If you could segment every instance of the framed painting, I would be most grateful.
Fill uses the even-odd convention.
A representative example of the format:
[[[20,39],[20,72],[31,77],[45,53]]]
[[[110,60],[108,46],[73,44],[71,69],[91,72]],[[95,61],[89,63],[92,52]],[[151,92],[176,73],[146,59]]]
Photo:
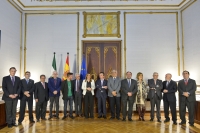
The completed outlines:
[[[120,32],[120,12],[83,12],[84,18],[84,31],[83,38],[90,37],[116,37],[120,38],[121,37]]]

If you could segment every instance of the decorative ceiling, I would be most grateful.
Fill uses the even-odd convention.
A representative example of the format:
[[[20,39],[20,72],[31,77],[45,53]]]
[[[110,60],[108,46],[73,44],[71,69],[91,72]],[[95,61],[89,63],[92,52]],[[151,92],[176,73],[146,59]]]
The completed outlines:
[[[89,9],[94,10],[92,9],[109,10],[129,9],[144,10],[148,10],[146,9],[153,10],[177,10],[184,6],[185,5],[193,1],[194,0],[8,0],[11,2],[16,5],[21,9],[25,11],[34,10],[80,10]]]

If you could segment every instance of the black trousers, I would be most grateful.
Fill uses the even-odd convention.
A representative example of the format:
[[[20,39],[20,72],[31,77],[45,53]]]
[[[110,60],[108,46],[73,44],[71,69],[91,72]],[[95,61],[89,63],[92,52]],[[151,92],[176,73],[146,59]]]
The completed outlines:
[[[6,123],[9,124],[15,123],[16,119],[16,110],[18,99],[14,99],[16,100],[6,101],[5,101],[6,115]]]
[[[45,100],[42,102],[38,101],[37,103],[36,101],[36,119],[39,120],[40,118],[43,119],[45,118],[46,114],[47,101]]]
[[[164,105],[164,111],[166,120],[170,120],[169,115],[169,107],[171,112],[172,117],[172,121],[175,122],[176,122],[177,118],[176,109],[176,101],[171,102],[173,101],[168,101],[167,99],[163,101]]]
[[[28,99],[26,100],[20,100],[20,115],[18,121],[20,124],[24,119],[26,104],[27,102],[28,104],[29,119],[31,121],[33,121],[33,99]]]
[[[180,118],[182,121],[183,122],[185,123],[186,121],[185,117],[186,111],[186,106],[188,109],[189,119],[189,123],[192,124],[194,124],[194,111],[195,107],[193,106],[195,106],[195,102],[193,101],[194,102],[190,102],[187,100],[185,101],[180,101],[180,105],[178,106],[180,106],[179,110]]]
[[[81,115],[82,113],[82,94],[80,94],[77,92],[76,91],[74,102],[75,100],[75,114],[77,115]]]
[[[115,112],[116,114],[116,118],[119,118],[120,116],[120,97],[116,97],[112,96],[114,97],[109,97],[110,104],[111,116],[112,117],[114,118],[115,116]]]
[[[91,92],[86,92],[85,96],[84,94],[84,98],[85,112],[85,117],[87,117],[87,119],[90,115],[90,117],[94,117],[94,98]]]
[[[160,103],[161,99],[159,99],[159,97],[157,95],[156,93],[153,98],[150,99],[151,109],[151,119],[154,119],[154,108],[156,104],[156,113],[157,119],[161,119],[160,110]]]
[[[104,115],[102,116],[106,116],[106,97],[102,96],[101,94],[98,98],[97,96],[98,104],[98,115],[100,116]]]
[[[133,108],[134,100],[122,99],[122,112],[123,118],[127,119],[126,118],[127,110],[127,101],[128,103],[128,119],[131,119],[132,117]]]
[[[54,102],[55,102],[56,108],[56,115],[58,118],[59,114],[59,96],[56,96],[48,98],[50,99],[49,111],[50,109],[49,116],[50,117],[52,117],[52,111]]]

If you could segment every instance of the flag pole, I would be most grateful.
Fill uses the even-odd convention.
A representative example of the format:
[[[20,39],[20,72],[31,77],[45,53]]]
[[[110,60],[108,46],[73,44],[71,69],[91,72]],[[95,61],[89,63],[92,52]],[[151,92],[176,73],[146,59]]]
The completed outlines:
[[[56,113],[55,104],[56,104],[54,99],[53,108],[54,110],[53,117],[56,117]],[[54,57],[56,53],[54,51],[53,55],[54,53]]]

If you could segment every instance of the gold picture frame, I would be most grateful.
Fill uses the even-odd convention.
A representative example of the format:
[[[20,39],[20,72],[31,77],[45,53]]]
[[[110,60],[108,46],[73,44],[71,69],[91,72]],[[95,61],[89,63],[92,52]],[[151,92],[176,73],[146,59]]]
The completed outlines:
[[[121,37],[120,32],[120,13],[119,11],[117,12],[83,12],[84,20],[84,31],[83,38],[90,37],[116,37],[120,38]]]

